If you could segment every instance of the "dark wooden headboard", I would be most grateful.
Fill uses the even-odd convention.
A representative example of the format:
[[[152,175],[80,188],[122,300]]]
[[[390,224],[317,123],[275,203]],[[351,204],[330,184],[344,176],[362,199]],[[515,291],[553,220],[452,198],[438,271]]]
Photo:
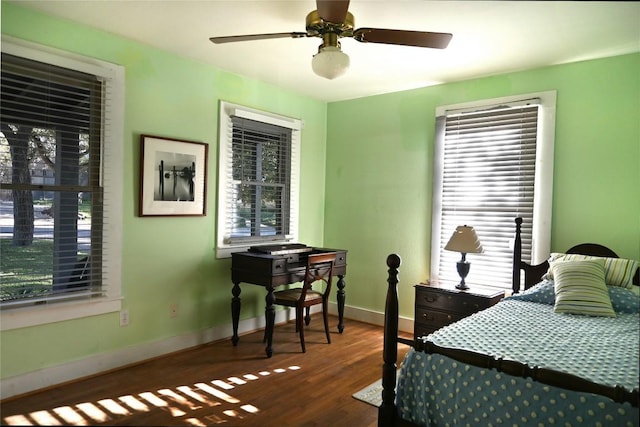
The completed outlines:
[[[524,290],[540,282],[543,276],[547,271],[550,264],[546,261],[537,265],[532,265],[522,261],[522,253],[521,230],[522,218],[519,217],[515,219],[516,229],[513,258],[513,266],[512,287],[513,293],[517,293],[521,290],[521,271],[524,271]],[[612,258],[619,258],[619,256],[612,250],[602,245],[593,243],[583,243],[572,247],[565,252],[569,254],[578,254],[603,257]],[[637,269],[633,282],[636,286],[640,286],[640,269]]]

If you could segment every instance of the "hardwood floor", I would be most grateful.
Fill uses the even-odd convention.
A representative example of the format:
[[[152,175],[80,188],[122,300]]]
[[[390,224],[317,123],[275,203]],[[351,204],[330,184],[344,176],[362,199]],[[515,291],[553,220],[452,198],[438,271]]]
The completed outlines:
[[[242,336],[237,347],[233,347],[230,340],[220,341],[72,383],[0,402],[2,425],[48,425],[209,426],[332,426],[367,427],[377,425],[377,408],[352,398],[352,394],[381,377],[383,332],[381,327],[346,319],[344,334],[337,333],[337,317],[330,318],[332,344],[327,344],[320,315],[313,315],[311,324],[305,331],[307,352],[302,354],[293,322],[277,325],[274,334],[274,356],[266,359],[262,342],[263,330]],[[398,364],[408,349],[401,345]]]

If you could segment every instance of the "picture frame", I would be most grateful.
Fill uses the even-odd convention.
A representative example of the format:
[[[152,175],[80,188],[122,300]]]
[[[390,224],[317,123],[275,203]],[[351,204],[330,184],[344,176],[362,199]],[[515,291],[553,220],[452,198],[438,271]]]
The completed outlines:
[[[142,134],[140,140],[140,180],[139,203],[139,216],[206,216],[206,193],[208,150],[208,144],[199,142]]]

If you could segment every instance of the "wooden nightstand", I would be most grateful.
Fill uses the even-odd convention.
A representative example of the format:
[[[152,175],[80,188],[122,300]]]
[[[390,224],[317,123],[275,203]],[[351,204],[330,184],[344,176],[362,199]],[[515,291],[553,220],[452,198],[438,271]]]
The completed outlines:
[[[505,295],[504,291],[473,286],[468,291],[462,291],[455,288],[455,284],[426,284],[422,283],[415,285],[415,305],[414,338],[428,334],[442,327],[493,305],[500,301]]]

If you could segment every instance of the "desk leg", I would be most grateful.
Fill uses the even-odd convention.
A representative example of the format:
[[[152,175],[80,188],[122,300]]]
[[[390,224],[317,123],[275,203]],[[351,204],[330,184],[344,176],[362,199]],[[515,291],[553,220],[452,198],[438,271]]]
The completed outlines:
[[[267,357],[271,357],[273,353],[272,347],[273,335],[275,320],[275,309],[273,306],[275,299],[273,287],[269,286],[267,288],[267,294],[265,300],[266,304],[265,313],[266,323],[266,327],[265,331],[266,333],[267,345],[265,350]]]
[[[233,327],[233,331],[232,342],[235,347],[239,340],[238,334],[239,318],[240,314],[241,302],[240,296],[241,290],[239,283],[234,283],[232,290],[232,296],[231,307]]]
[[[344,325],[343,321],[344,317],[345,295],[344,287],[345,289],[344,275],[339,275],[338,277],[339,279],[337,285],[338,290],[337,293],[338,315],[339,319],[338,326],[339,333],[342,333],[344,329]]]

